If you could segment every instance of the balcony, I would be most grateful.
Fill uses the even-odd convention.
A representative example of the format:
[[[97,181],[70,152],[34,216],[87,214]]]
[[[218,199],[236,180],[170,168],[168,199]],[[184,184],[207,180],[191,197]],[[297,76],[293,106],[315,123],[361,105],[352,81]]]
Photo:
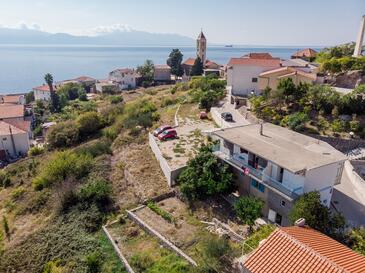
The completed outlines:
[[[280,182],[273,178],[265,174],[265,169],[259,166],[257,169],[248,164],[245,159],[241,154],[234,154],[231,156],[218,151],[219,152],[215,152],[216,155],[226,161],[226,162],[230,163],[243,170],[245,174],[254,178],[258,180],[266,185],[279,191],[292,199],[296,199],[300,196],[300,192],[304,189],[300,187],[293,189],[289,188]]]

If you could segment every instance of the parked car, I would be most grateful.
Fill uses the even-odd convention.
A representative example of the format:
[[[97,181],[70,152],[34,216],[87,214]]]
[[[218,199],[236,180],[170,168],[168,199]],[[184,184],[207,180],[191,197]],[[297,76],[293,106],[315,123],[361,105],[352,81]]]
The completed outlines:
[[[166,130],[171,129],[172,129],[172,126],[168,125],[163,125],[154,130],[153,134],[155,137],[159,137],[157,136]]]
[[[164,131],[158,135],[159,140],[163,141],[164,140],[173,139],[177,137],[177,133],[176,130],[172,129],[169,129]]]
[[[233,118],[231,113],[227,112],[223,112],[221,115],[221,118],[225,120],[226,121],[231,121],[229,122],[233,121]]]

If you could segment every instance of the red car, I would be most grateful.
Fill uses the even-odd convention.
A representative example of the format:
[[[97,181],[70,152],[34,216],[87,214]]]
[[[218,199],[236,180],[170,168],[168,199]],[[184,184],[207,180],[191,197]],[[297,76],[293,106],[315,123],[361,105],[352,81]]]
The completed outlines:
[[[159,137],[157,136],[163,132],[163,131],[168,130],[173,128],[169,125],[163,125],[158,128],[154,130],[153,134],[155,137]]]
[[[163,141],[164,140],[173,139],[177,137],[177,133],[176,130],[172,129],[169,129],[164,131],[158,135],[159,140]]]

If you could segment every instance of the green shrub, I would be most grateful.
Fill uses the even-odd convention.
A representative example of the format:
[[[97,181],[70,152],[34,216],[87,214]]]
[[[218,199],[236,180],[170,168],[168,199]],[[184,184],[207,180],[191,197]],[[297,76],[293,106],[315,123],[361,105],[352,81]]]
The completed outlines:
[[[154,121],[156,121],[160,118],[157,112],[157,107],[150,101],[143,99],[144,100],[139,100],[133,103],[126,105],[122,121],[123,125],[127,128],[132,128],[137,126],[141,126],[145,128],[151,127]]]
[[[112,126],[110,127],[104,128],[102,132],[103,136],[112,141],[113,141],[117,138],[120,131],[118,127],[116,126]]]
[[[95,134],[101,127],[101,121],[99,116],[97,112],[86,112],[78,117],[77,122],[80,134],[80,135],[85,136],[87,136],[91,134]]]
[[[96,157],[105,154],[112,154],[111,145],[111,143],[109,139],[103,138],[101,139],[96,140],[98,141],[93,141],[92,143],[88,143],[82,146],[75,149],[75,152],[82,154],[87,154],[93,156],[91,157]]]
[[[35,146],[31,148],[30,148],[28,152],[28,155],[31,156],[36,156],[42,154],[44,152],[44,148],[39,146]]]
[[[171,253],[172,254],[165,255],[153,263],[145,272],[150,273],[183,273],[190,272],[190,267],[188,263],[180,258],[176,255]],[[144,265],[148,265],[147,263]]]
[[[148,208],[149,208],[157,214],[161,216],[164,219],[170,223],[175,223],[176,221],[176,220],[171,214],[160,208],[157,204],[153,202],[150,202],[147,204]]]
[[[65,121],[67,122],[62,122],[55,125],[55,126],[51,127],[47,133],[47,143],[49,147],[54,148],[61,148],[73,146],[79,142],[79,130],[77,124],[73,121]]]
[[[11,180],[9,176],[5,171],[1,170],[0,171],[0,186],[5,188],[10,186],[11,184]]]
[[[349,122],[349,124],[351,131],[356,132],[358,132],[360,129],[360,122],[357,120],[353,120]]]
[[[168,106],[173,105],[177,103],[177,100],[169,97],[165,98],[163,98],[161,102],[161,107],[163,108]]]
[[[308,115],[302,112],[297,112],[288,116],[287,124],[290,129],[297,131],[299,131],[303,129],[305,124],[309,119]]]
[[[136,272],[144,272],[152,266],[154,262],[150,254],[146,252],[141,252],[143,253],[138,253],[133,255],[130,259],[130,261],[131,265]]]
[[[238,218],[244,223],[249,225],[250,226],[254,225],[255,220],[261,216],[261,212],[264,205],[263,201],[257,198],[248,196],[242,196],[235,202],[234,206],[234,210]]]
[[[93,252],[87,255],[85,260],[86,260],[87,269],[89,273],[97,273],[101,272],[101,268],[103,261],[103,259],[101,253],[97,252]]]
[[[117,104],[123,102],[123,97],[120,95],[112,95],[114,96],[110,96],[109,99],[112,104]]]
[[[270,225],[265,225],[260,227],[259,229],[254,232],[246,239],[244,243],[243,248],[244,253],[248,253],[252,251],[257,248],[260,242],[261,241],[265,239],[274,231],[276,227],[274,225],[268,224]]]
[[[339,119],[337,119],[332,122],[331,127],[332,131],[337,133],[342,132],[345,130],[345,122]]]
[[[90,181],[81,187],[81,188],[78,195],[80,200],[84,202],[92,203],[93,202],[100,206],[100,207],[104,207],[110,203],[110,195],[112,191],[112,189],[110,184],[107,180],[100,178],[102,179],[95,179]]]
[[[81,179],[87,175],[90,171],[92,167],[93,163],[92,157],[90,155],[80,154],[73,152],[67,151],[62,152],[57,152],[46,164],[43,168],[41,173],[37,177],[32,180],[33,186],[36,190],[40,190],[51,185],[55,183],[60,183],[69,178]]]
[[[13,200],[16,200],[22,197],[26,191],[24,188],[25,187],[19,186],[21,187],[18,187],[11,192],[11,196]]]

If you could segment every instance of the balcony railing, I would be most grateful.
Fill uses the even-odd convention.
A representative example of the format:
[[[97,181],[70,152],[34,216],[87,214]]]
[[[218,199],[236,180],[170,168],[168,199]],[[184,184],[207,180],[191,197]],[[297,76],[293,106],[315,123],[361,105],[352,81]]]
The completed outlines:
[[[244,170],[248,170],[246,175],[250,175],[259,180],[263,183],[277,190],[294,199],[298,198],[302,192],[303,188],[299,187],[294,189],[289,188],[280,182],[264,173],[265,168],[259,168],[257,169],[251,166],[246,162],[244,157],[239,154],[234,154],[231,156],[218,152],[220,157],[224,157],[225,160],[232,163],[244,171]]]

